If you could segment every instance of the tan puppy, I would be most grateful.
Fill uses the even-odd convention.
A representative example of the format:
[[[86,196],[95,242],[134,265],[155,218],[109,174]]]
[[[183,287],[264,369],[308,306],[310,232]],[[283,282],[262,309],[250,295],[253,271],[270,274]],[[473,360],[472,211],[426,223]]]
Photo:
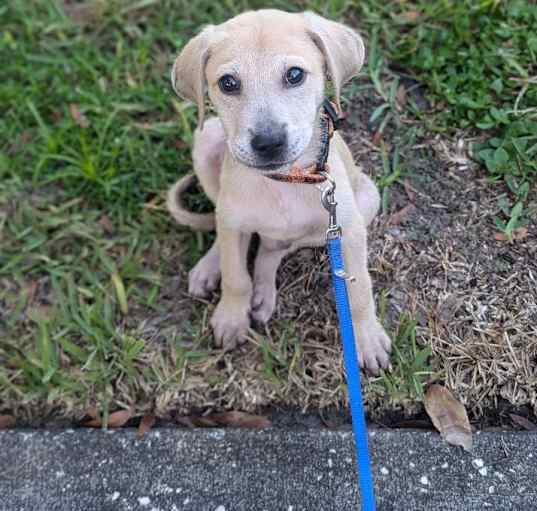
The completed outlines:
[[[324,244],[328,217],[320,202],[320,192],[314,185],[279,182],[265,176],[270,172],[288,173],[292,165],[306,167],[316,161],[320,146],[320,110],[325,92],[325,77],[328,72],[338,106],[340,87],[359,71],[364,61],[364,45],[359,35],[349,28],[311,13],[293,14],[275,10],[263,10],[242,14],[218,26],[210,26],[188,43],[174,63],[172,74],[173,87],[179,95],[198,104],[199,126],[195,133],[193,155],[195,173],[207,195],[216,204],[216,215],[195,215],[181,206],[180,195],[191,183],[193,175],[182,178],[169,190],[168,208],[179,223],[198,229],[217,229],[217,240],[189,274],[189,293],[201,297],[216,288],[221,279],[222,296],[211,320],[216,344],[230,350],[243,338],[250,324],[250,316],[261,322],[268,321],[274,310],[276,298],[276,272],[283,257],[297,248]],[[366,228],[378,211],[379,195],[374,184],[354,163],[348,148],[337,132],[330,145],[328,161],[330,172],[337,183],[338,218],[342,226],[344,259],[347,272],[357,279],[348,285],[361,365],[374,373],[389,366],[390,341],[376,317],[370,278],[367,269]],[[247,270],[246,257],[252,233],[259,233],[260,245],[255,264],[253,282]],[[219,115],[203,122],[206,92]]]

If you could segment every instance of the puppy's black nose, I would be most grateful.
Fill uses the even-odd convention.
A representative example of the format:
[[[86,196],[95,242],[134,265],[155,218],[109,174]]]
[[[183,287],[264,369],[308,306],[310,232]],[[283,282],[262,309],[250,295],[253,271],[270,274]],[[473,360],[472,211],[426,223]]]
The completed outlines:
[[[265,159],[271,159],[281,154],[286,146],[287,140],[287,133],[283,130],[279,130],[277,131],[271,131],[255,133],[251,140],[252,149],[260,156]]]

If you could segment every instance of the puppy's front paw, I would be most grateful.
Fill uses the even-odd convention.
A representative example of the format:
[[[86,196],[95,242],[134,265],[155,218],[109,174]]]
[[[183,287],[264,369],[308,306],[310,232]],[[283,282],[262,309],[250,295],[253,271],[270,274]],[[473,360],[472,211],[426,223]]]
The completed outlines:
[[[220,277],[220,268],[218,258],[210,257],[207,255],[201,259],[189,273],[188,278],[188,291],[192,296],[199,297],[206,297],[217,288]]]
[[[268,322],[274,312],[277,292],[274,284],[260,283],[256,283],[254,286],[254,291],[252,301],[252,310],[251,314],[253,319],[258,322],[264,324]]]
[[[233,350],[238,344],[244,342],[245,335],[250,325],[249,316],[247,307],[243,308],[239,307],[231,307],[220,301],[215,310],[211,319],[211,324],[213,331],[216,347],[223,347],[225,351]]]
[[[389,355],[391,351],[391,341],[381,325],[376,318],[374,320],[358,322],[355,329],[358,356],[361,368],[375,375],[378,375],[380,369],[388,369],[390,364]]]

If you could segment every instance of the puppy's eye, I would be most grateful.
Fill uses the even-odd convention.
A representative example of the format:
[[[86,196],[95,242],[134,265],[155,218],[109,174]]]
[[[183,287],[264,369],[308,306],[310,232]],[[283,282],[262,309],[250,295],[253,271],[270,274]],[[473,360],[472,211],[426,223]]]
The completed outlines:
[[[304,81],[305,75],[305,71],[298,67],[292,67],[288,69],[285,75],[285,82],[290,86],[295,86],[299,85]]]
[[[218,84],[221,91],[226,94],[236,94],[240,92],[241,86],[241,82],[237,79],[231,75],[227,74],[218,79]]]

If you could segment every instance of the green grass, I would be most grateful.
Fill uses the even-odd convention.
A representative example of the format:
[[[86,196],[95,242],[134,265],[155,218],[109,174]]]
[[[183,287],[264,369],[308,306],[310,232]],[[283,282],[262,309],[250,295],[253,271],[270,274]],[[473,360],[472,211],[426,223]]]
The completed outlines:
[[[125,325],[132,307],[158,308],[162,274],[158,253],[169,230],[168,217],[162,209],[161,193],[178,174],[190,166],[188,147],[195,112],[172,99],[167,83],[172,52],[196,29],[193,21],[165,14],[174,11],[171,1],[165,10],[151,9],[152,2],[111,2],[107,4],[90,4],[85,20],[72,19],[58,2],[14,2],[1,8],[2,23],[1,54],[3,65],[0,92],[1,115],[0,196],[1,243],[0,264],[1,343],[0,400],[4,403],[60,403],[80,409],[97,399],[105,410],[111,400],[115,406],[128,400],[141,400],[139,381],[150,381],[149,393],[157,392],[180,368],[176,354],[167,353],[165,362]],[[162,363],[175,369],[165,379],[157,373]],[[44,300],[33,300],[28,290],[38,288]],[[122,396],[117,389],[121,384],[127,387]],[[141,28],[151,18],[148,30]]]
[[[474,158],[485,167],[491,182],[504,181],[512,192],[512,206],[496,221],[501,231],[525,224],[523,210],[527,202],[529,191],[537,181],[537,4],[523,0],[506,1],[498,0],[458,0],[399,2],[389,2],[382,6],[375,0],[360,2],[361,18],[370,29],[372,49],[382,46],[382,52],[374,51],[370,63],[370,74],[377,90],[384,89],[380,129],[394,111],[394,102],[397,80],[393,81],[390,89],[381,83],[379,70],[385,59],[390,59],[390,67],[400,69],[426,86],[431,109],[425,112],[410,104],[409,108],[430,132],[441,132],[453,136],[477,137],[478,141],[472,146]]]
[[[174,179],[191,168],[189,149],[195,120],[195,109],[174,97],[169,86],[169,70],[174,54],[203,24],[219,22],[244,9],[270,5],[250,0],[225,2],[169,0],[70,2],[13,0],[0,7],[0,351],[0,410],[12,410],[23,416],[49,413],[57,408],[72,417],[96,401],[103,410],[143,403],[146,409],[178,383],[189,363],[203,361],[210,351],[202,306],[197,320],[156,347],[138,332],[136,323],[145,311],[159,311],[169,259],[181,257],[190,265],[206,250],[209,237],[185,234],[173,244],[169,236],[177,236],[163,207],[163,192]],[[387,3],[376,0],[311,2],[270,2],[271,6],[295,10],[312,9],[332,18],[346,18],[369,34],[370,57],[366,73],[381,105],[370,117],[378,132],[397,131],[401,148],[428,132],[465,133],[482,137],[475,153],[493,181],[505,180],[513,195],[498,226],[511,231],[524,223],[524,204],[536,178],[537,38],[537,6],[523,2],[459,2],[444,0]],[[422,376],[429,370],[423,349],[411,343],[411,352],[397,348],[394,374],[381,381],[383,389],[398,399],[421,399]],[[262,362],[259,376],[275,384],[288,378],[302,352],[295,333],[283,325],[278,347],[260,336],[257,340]],[[425,113],[409,102],[403,112],[417,121],[410,129],[403,126],[397,96],[400,80],[397,65],[426,85],[433,108]],[[384,168],[379,184],[383,191],[383,208],[388,211],[390,186],[401,178],[404,166],[398,149],[383,152]],[[405,318],[399,339],[415,339],[413,323]]]

